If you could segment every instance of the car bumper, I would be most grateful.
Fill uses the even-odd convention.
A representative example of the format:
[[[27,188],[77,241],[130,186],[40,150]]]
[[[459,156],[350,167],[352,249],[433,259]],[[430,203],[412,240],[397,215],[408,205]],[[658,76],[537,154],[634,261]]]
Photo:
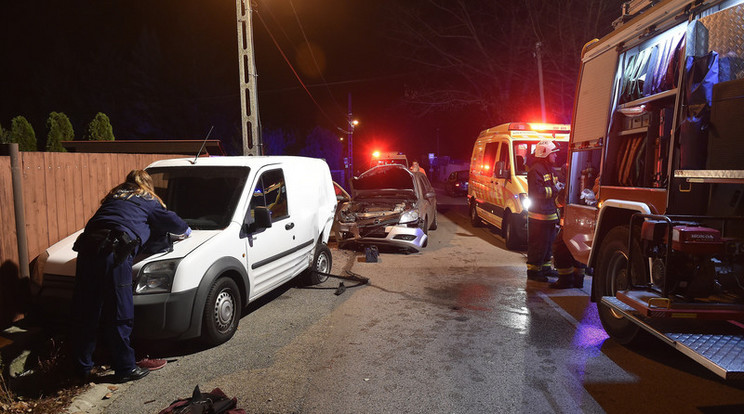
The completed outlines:
[[[196,288],[185,292],[141,295],[134,295],[134,308],[135,312],[134,335],[139,338],[146,339],[186,339],[194,335],[185,335],[194,331],[191,318],[196,294]]]
[[[378,245],[389,246],[417,252],[427,245],[428,239],[427,235],[420,227],[408,227],[403,225],[387,226],[380,226],[373,229],[364,229],[360,231],[359,227],[355,224],[342,224],[339,225],[336,237],[340,247],[343,247],[350,244],[369,245]]]

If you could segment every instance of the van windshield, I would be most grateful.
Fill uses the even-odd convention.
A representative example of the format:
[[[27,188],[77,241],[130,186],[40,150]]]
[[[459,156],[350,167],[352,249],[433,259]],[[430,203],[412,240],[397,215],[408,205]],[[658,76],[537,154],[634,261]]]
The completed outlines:
[[[530,165],[533,160],[535,147],[539,141],[515,141],[513,143],[513,148],[515,172],[516,175],[527,175],[528,166]],[[560,150],[557,154],[556,162],[554,167],[559,168],[566,163],[568,143],[567,141],[552,141],[557,145]]]
[[[152,177],[156,193],[165,203],[168,208],[176,213],[187,222],[192,229],[214,230],[226,228],[233,217],[241,193],[244,188],[250,169],[246,167],[204,166],[190,166],[188,167],[168,167],[152,168],[147,170]]]

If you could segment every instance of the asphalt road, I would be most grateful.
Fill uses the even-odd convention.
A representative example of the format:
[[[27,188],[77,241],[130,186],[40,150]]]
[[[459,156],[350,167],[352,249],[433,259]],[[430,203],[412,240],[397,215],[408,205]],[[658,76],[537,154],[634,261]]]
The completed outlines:
[[[333,279],[318,288],[306,289],[288,285],[246,310],[234,339],[216,348],[204,349],[189,343],[144,344],[151,356],[168,358],[170,364],[135,383],[123,384],[112,392],[105,383],[96,385],[69,408],[68,412],[103,413],[156,413],[177,398],[188,397],[197,384],[203,392],[220,388],[248,413],[507,413],[744,412],[744,384],[725,382],[671,348],[660,343],[632,351],[609,340],[599,324],[595,305],[588,300],[589,277],[584,289],[552,290],[543,284],[526,281],[525,253],[506,251],[503,240],[490,229],[470,227],[463,198],[455,199],[439,194],[439,229],[432,232],[429,246],[418,254],[381,253],[379,263],[366,263],[362,252],[333,249],[335,273],[348,269],[371,279],[368,285],[346,289],[340,296],[333,294],[340,281]],[[109,391],[112,398],[101,399]]]

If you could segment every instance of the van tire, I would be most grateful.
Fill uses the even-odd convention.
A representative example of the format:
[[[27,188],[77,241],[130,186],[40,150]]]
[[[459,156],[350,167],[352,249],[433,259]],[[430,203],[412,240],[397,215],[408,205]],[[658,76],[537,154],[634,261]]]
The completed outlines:
[[[436,212],[434,218],[434,219],[432,223],[429,228],[431,230],[436,230],[438,227],[438,222]]]
[[[483,223],[482,222],[482,221],[478,215],[475,201],[470,204],[470,221],[472,226],[475,227],[481,227]]]
[[[215,346],[223,343],[227,341],[233,336],[237,329],[242,311],[241,297],[235,281],[228,277],[221,277],[214,282],[207,297],[203,314],[202,341],[211,346]]]
[[[524,247],[525,243],[524,237],[519,233],[520,225],[520,216],[507,212],[506,216],[502,222],[504,223],[502,231],[502,234],[505,240],[505,245],[508,250],[517,250]]]
[[[329,276],[317,273],[319,272],[326,273],[330,273],[332,268],[332,254],[330,248],[325,244],[319,242],[316,248],[312,264],[302,275],[302,282],[306,285],[316,285],[324,282],[328,280]]]

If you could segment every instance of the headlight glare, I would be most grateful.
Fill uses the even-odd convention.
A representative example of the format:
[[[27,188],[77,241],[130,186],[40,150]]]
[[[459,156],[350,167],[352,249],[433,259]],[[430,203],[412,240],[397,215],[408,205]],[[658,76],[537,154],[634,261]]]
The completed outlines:
[[[521,204],[525,211],[526,209],[528,212],[531,205],[531,201],[529,197],[527,197],[527,195],[523,193],[522,193],[519,195]]]

